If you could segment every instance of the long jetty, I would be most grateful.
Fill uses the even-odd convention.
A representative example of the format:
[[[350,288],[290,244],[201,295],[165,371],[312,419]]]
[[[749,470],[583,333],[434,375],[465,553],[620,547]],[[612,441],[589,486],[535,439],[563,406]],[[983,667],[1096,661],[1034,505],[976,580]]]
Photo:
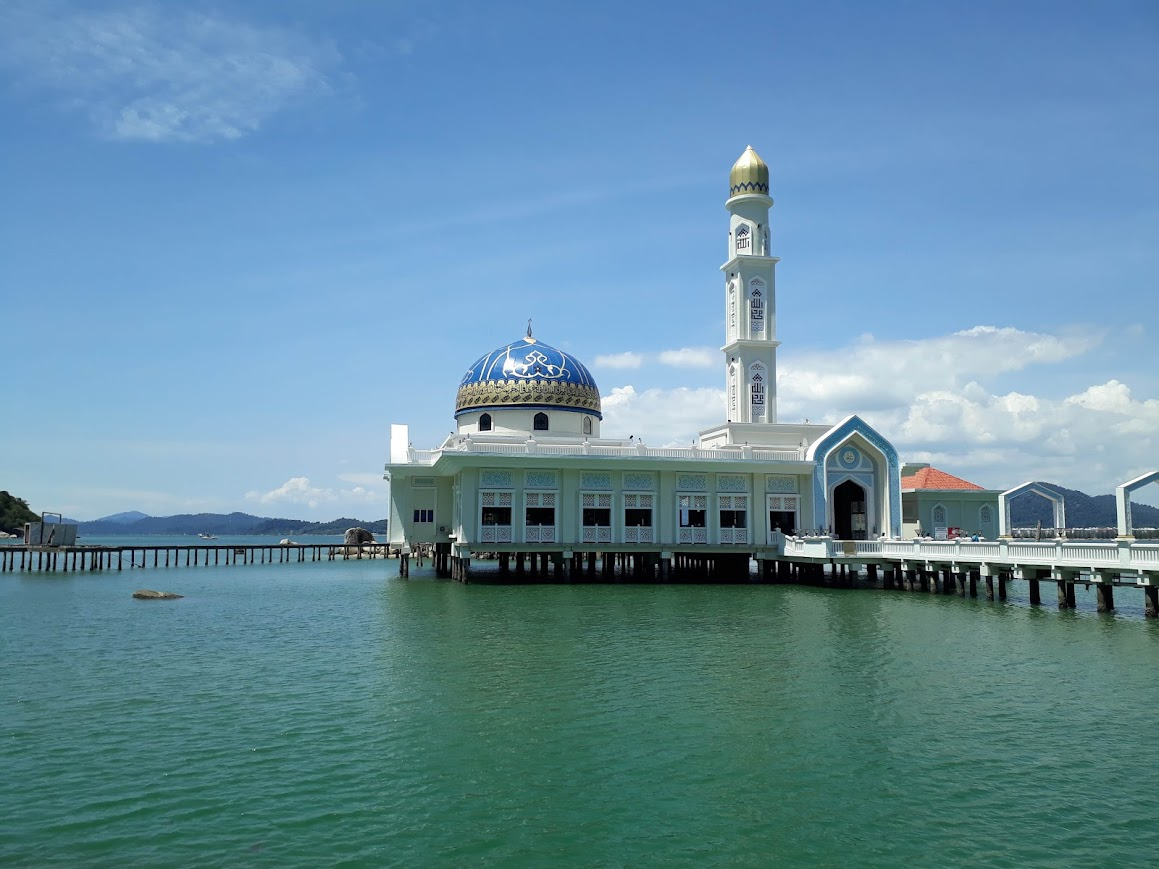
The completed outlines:
[[[385,544],[360,544],[311,543],[271,544],[239,545],[137,545],[115,546],[93,545],[61,546],[33,545],[0,545],[0,572],[20,571],[98,571],[153,567],[291,563],[392,557],[392,549]]]

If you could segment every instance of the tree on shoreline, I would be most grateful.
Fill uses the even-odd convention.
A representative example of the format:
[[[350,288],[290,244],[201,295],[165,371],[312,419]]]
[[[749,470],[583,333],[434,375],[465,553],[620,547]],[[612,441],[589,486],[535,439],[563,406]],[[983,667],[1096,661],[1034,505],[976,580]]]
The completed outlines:
[[[30,509],[26,500],[11,495],[6,491],[0,491],[0,531],[11,533],[22,532],[25,523],[39,521],[40,517]]]

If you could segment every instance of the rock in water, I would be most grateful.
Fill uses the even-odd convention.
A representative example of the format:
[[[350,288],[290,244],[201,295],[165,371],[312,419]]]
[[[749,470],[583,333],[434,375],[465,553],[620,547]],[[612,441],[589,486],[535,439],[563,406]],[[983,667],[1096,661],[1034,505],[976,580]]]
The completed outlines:
[[[358,545],[366,543],[375,543],[373,534],[366,529],[360,527],[356,527],[345,530],[344,541],[344,545]]]
[[[280,540],[279,545],[284,546],[295,546],[299,544],[287,538],[283,538],[285,539]]]
[[[151,600],[170,600],[183,598],[183,595],[169,592],[164,592],[153,590],[138,590],[133,593],[132,597],[136,599]]]

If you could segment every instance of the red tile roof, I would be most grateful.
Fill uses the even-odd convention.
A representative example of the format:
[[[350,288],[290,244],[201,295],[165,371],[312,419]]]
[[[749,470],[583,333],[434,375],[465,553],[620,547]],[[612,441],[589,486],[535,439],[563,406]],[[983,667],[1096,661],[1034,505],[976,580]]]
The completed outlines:
[[[901,489],[943,490],[983,490],[983,487],[931,467],[925,467],[912,476],[901,477]]]

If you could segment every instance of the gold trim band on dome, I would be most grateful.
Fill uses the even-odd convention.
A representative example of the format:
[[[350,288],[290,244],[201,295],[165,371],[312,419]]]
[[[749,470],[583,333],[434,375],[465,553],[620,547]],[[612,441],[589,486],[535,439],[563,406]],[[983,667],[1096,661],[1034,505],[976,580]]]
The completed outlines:
[[[478,407],[512,405],[557,405],[601,413],[601,400],[598,390],[590,386],[556,381],[484,381],[460,386],[456,400],[456,412]]]

